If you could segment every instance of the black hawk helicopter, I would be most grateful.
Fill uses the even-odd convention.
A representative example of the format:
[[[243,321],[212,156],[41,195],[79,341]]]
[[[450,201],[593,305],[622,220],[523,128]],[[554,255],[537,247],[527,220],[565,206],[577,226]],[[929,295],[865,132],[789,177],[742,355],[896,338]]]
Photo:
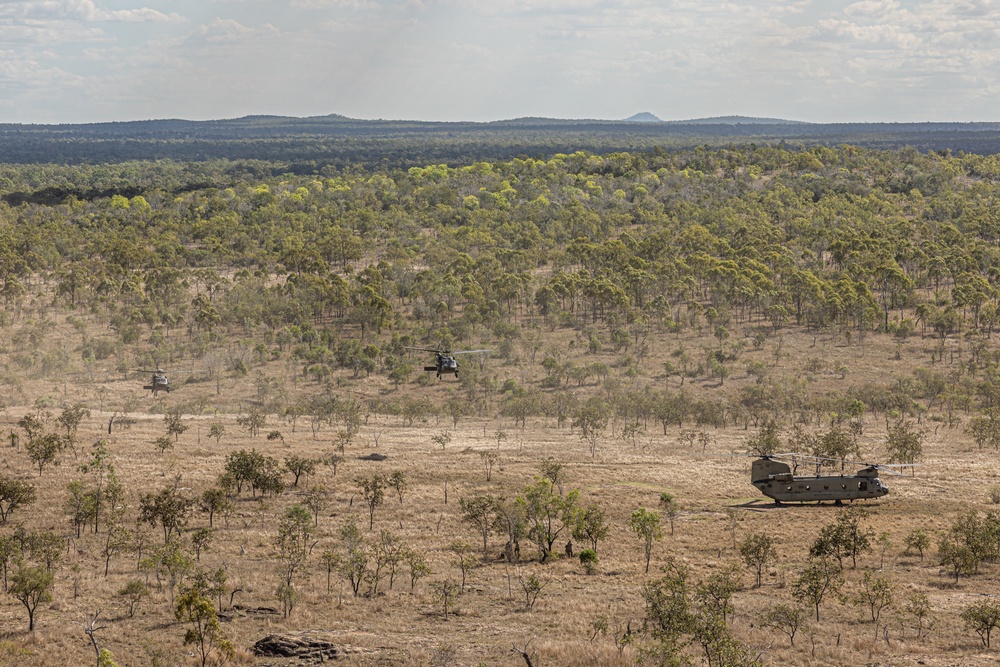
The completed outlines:
[[[492,350],[485,349],[475,350],[468,350],[452,352],[446,349],[434,349],[408,346],[407,349],[429,352],[435,353],[436,357],[435,365],[428,365],[424,367],[424,371],[436,373],[438,379],[444,374],[454,374],[457,379],[459,371],[459,366],[458,362],[455,358],[456,355],[467,354],[483,354],[488,353]]]
[[[751,483],[766,496],[774,499],[776,505],[786,502],[812,502],[832,501],[840,506],[845,500],[876,499],[889,494],[889,488],[879,477],[880,472],[896,475],[902,475],[892,468],[910,467],[914,464],[881,465],[837,460],[790,453],[782,454],[762,455],[753,462],[751,469]],[[831,463],[864,466],[854,474],[820,475],[818,469]],[[800,464],[816,465],[817,474],[813,476],[797,476],[792,470]]]
[[[159,367],[153,370],[140,369],[140,372],[151,373],[151,379],[149,384],[143,386],[143,390],[150,390],[155,398],[161,390],[169,393],[171,389],[170,383],[165,371]],[[173,371],[179,373],[189,373],[193,371]]]

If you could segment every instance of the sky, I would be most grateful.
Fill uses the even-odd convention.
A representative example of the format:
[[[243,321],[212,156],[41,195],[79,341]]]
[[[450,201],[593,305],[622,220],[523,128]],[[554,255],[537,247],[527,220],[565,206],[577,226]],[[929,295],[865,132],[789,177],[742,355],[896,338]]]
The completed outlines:
[[[1000,0],[427,0],[0,0],[0,122],[51,124],[173,118],[204,120],[262,114],[451,121],[485,121],[525,117],[622,119],[642,111],[670,120],[729,115],[774,117],[813,122],[1000,121]]]

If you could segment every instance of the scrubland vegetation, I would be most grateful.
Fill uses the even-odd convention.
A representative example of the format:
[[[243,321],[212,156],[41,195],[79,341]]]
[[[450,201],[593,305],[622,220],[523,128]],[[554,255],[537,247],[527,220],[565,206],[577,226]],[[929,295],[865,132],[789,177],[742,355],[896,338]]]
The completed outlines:
[[[740,147],[674,152],[573,154],[404,170],[333,169],[282,175],[282,164],[258,162],[137,162],[91,166],[0,166],[0,392],[5,470],[0,471],[0,664],[301,664],[298,658],[266,656],[256,642],[270,635],[309,654],[353,664],[525,665],[992,664],[999,621],[1000,485],[997,371],[1000,161],[993,156],[838,148]],[[860,461],[921,463],[914,475],[886,479],[892,494],[867,505],[773,507],[749,483],[748,454],[791,450]],[[423,372],[433,356],[408,347],[492,350],[462,357],[458,378]],[[155,367],[167,369],[173,390],[154,397],[141,388]]]

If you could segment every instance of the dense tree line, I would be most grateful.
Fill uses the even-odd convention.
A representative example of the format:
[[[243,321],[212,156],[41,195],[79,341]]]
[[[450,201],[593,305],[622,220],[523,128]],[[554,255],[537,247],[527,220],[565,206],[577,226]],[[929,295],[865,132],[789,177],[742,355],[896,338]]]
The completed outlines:
[[[853,411],[919,417],[922,410],[965,411],[978,407],[993,415],[996,359],[987,342],[1000,318],[1000,223],[995,216],[1000,160],[995,156],[867,150],[851,146],[803,150],[753,145],[677,152],[593,153],[372,171],[357,168],[304,176],[281,172],[290,165],[264,162],[137,162],[108,165],[0,166],[0,292],[13,333],[15,367],[39,375],[65,370],[77,363],[64,352],[47,354],[30,343],[45,335],[21,310],[41,293],[61,308],[99,316],[109,326],[106,336],[83,336],[79,362],[114,361],[120,369],[195,358],[215,379],[272,359],[286,358],[306,381],[327,382],[338,369],[356,376],[382,375],[397,384],[415,379],[406,345],[463,347],[487,342],[504,361],[529,361],[545,371],[541,383],[527,387],[468,368],[460,383],[471,405],[456,411],[482,410],[484,401],[517,423],[541,415],[588,428],[572,388],[640,374],[666,379],[666,386],[616,391],[588,407],[594,417],[606,411],[627,422],[757,426],[775,413],[849,416]],[[963,333],[969,349],[959,374],[927,368],[879,386],[850,386],[837,393],[814,395],[792,382],[774,386],[766,364],[741,362],[743,352],[780,336],[786,326],[836,333],[859,345],[871,334],[940,340],[939,362],[948,337]],[[696,330],[719,341],[716,349],[676,349],[661,369],[642,368],[650,338]],[[587,353],[615,352],[616,366],[581,362],[543,344],[538,328],[571,329]],[[715,378],[721,386],[735,369],[757,380],[707,402],[686,392],[686,378]],[[414,421],[426,407],[390,401],[378,408]],[[976,424],[977,439],[991,443],[993,418]],[[844,373],[816,359],[808,371]]]

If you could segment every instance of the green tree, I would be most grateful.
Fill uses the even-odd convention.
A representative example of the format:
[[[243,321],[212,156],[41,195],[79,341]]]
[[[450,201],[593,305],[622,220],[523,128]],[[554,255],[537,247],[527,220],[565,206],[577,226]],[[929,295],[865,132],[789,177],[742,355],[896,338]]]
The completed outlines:
[[[35,625],[37,611],[40,604],[52,601],[51,589],[54,581],[54,573],[48,568],[42,567],[22,566],[12,578],[7,591],[25,606],[29,619],[29,632],[33,632]]]
[[[968,606],[962,611],[961,616],[966,629],[975,631],[979,636],[984,647],[990,648],[992,631],[1000,625],[1000,602],[991,599],[978,601]]]
[[[835,522],[824,527],[819,536],[810,549],[810,555],[814,557],[835,557],[839,565],[843,567],[843,558],[850,556],[854,567],[856,567],[858,555],[872,550],[871,542],[875,532],[865,528],[860,524],[868,515],[867,511],[862,508],[852,507],[842,511]]]
[[[383,504],[387,482],[386,477],[379,472],[370,477],[359,477],[355,480],[362,493],[364,499],[369,508],[370,522],[369,530],[373,530],[374,515],[377,508]]]
[[[147,493],[140,500],[140,511],[139,520],[155,528],[158,523],[163,531],[165,544],[169,540],[170,536],[175,533],[179,536],[186,524],[191,501],[173,487],[166,487],[158,493]]]
[[[301,475],[310,476],[315,473],[317,460],[293,455],[285,458],[284,462],[285,468],[294,476],[293,487],[297,487]]]
[[[857,598],[857,603],[868,607],[875,629],[875,636],[877,640],[879,623],[882,612],[894,602],[895,587],[892,581],[887,577],[878,576],[866,570],[861,583],[861,589]]]
[[[100,517],[106,494],[112,495],[123,492],[118,484],[107,441],[99,438],[92,446],[89,460],[79,467],[81,472],[88,473],[93,477],[94,489],[94,533],[98,531]]]
[[[199,501],[200,508],[209,515],[209,528],[214,527],[214,515],[218,513],[225,515],[232,510],[233,504],[222,488],[214,487],[204,490]]]
[[[200,527],[193,532],[191,536],[192,546],[195,550],[196,560],[200,561],[200,555],[202,551],[209,551],[214,535],[213,529],[209,527]]]
[[[841,462],[841,471],[845,467],[847,458],[858,457],[860,453],[857,442],[851,434],[839,427],[835,427],[826,433],[812,440],[813,444],[813,455],[822,458],[834,459]]]
[[[924,431],[914,429],[911,423],[901,421],[889,429],[886,438],[886,447],[889,457],[889,461],[893,463],[912,464],[921,459],[923,452],[923,442],[925,435]]]
[[[572,422],[572,427],[580,429],[581,436],[587,443],[592,457],[596,456],[596,450],[603,437],[611,415],[611,408],[601,397],[592,397],[582,406],[578,408]]]
[[[96,513],[96,495],[95,491],[87,489],[83,482],[79,480],[74,480],[68,484],[67,488],[69,495],[64,504],[64,508],[69,515],[71,522],[76,530],[76,537],[80,537],[82,527],[90,522]]]
[[[340,529],[340,536],[345,555],[339,560],[339,572],[350,584],[355,598],[359,595],[360,586],[364,580],[367,571],[370,558],[369,551],[358,529],[353,517]]]
[[[645,559],[645,573],[648,573],[652,550],[654,543],[662,539],[663,535],[660,523],[660,517],[658,513],[641,508],[633,511],[628,525],[632,531],[641,541]]]
[[[35,499],[35,488],[31,484],[0,474],[0,524],[5,524],[9,516],[13,511],[31,504]]]
[[[659,499],[659,506],[668,520],[670,525],[670,535],[674,536],[674,530],[675,522],[680,513],[680,508],[674,496],[667,492],[661,492]]]
[[[528,528],[527,534],[538,547],[541,561],[545,562],[552,554],[554,542],[568,526],[571,531],[575,521],[580,492],[574,489],[564,496],[559,493],[549,478],[535,476],[534,482],[528,485],[515,501],[526,519]]]
[[[309,544],[313,531],[313,520],[307,509],[301,505],[295,505],[287,509],[279,525],[278,533],[275,543],[278,549],[278,558],[281,568],[282,577],[278,592],[279,599],[282,601],[284,618],[289,616],[294,606],[295,594],[295,578],[302,568],[309,553]]]
[[[914,592],[909,595],[906,611],[911,615],[915,617],[917,621],[917,638],[920,639],[923,635],[925,627],[924,622],[931,610],[929,598],[926,594],[919,592]]]
[[[133,617],[141,601],[149,596],[149,590],[145,583],[139,579],[133,579],[117,591],[118,598],[123,601],[129,619]]]
[[[693,628],[694,616],[689,597],[688,569],[670,557],[663,569],[664,575],[655,581],[646,582],[641,590],[646,610],[646,621],[651,637],[656,643],[654,650],[658,659],[662,664],[673,665],[685,664],[685,637]]]
[[[476,530],[482,538],[482,547],[483,559],[488,558],[488,537],[499,528],[498,503],[496,498],[489,494],[477,494],[468,499],[460,498],[460,507],[462,514],[462,519]]]
[[[45,466],[58,463],[58,456],[65,446],[64,440],[55,434],[46,434],[30,439],[26,447],[28,455],[33,464],[38,467],[40,477]]]
[[[765,611],[761,617],[760,623],[761,627],[776,629],[789,636],[790,646],[794,646],[794,638],[798,631],[805,623],[803,610],[799,607],[786,604],[779,604]]]
[[[777,561],[777,552],[772,538],[767,533],[756,533],[748,536],[740,545],[740,554],[747,566],[755,571],[756,579],[756,588],[761,586],[763,570],[770,564]]]
[[[66,429],[66,435],[69,439],[75,437],[79,426],[83,419],[89,418],[91,414],[90,410],[81,404],[77,403],[64,409],[55,421]]]
[[[220,664],[232,659],[235,655],[235,648],[223,632],[213,603],[198,587],[187,588],[177,599],[175,606],[175,618],[179,621],[190,625],[184,636],[184,645],[193,645],[201,661],[202,667],[206,665],[210,656],[216,656]]]
[[[224,424],[217,422],[211,424],[208,435],[211,437],[216,439],[217,443],[221,442],[221,438],[225,433],[225,428]]]
[[[168,449],[172,449],[174,446],[174,441],[171,441],[169,435],[158,436],[154,441],[154,445],[161,455],[165,453]]]
[[[133,531],[124,523],[121,510],[117,510],[110,513],[110,517],[107,523],[107,531],[102,542],[101,555],[105,561],[104,577],[108,576],[110,565],[110,560],[116,555],[125,551],[131,546],[133,538]]]
[[[609,532],[610,528],[606,522],[604,513],[596,503],[592,503],[577,514],[577,520],[573,528],[573,539],[583,542],[589,542],[593,551],[597,553],[598,542],[606,538]]]
[[[404,559],[408,566],[410,577],[410,592],[412,593],[418,580],[432,573],[426,559],[426,555],[422,552],[414,549],[407,549],[404,555]]]
[[[253,437],[257,437],[262,429],[266,424],[267,418],[265,413],[261,410],[257,408],[251,408],[249,412],[242,414],[237,417],[237,421],[238,425],[245,429]]]
[[[939,546],[939,560],[942,565],[950,569],[957,583],[961,576],[973,576],[977,571],[982,560],[976,550],[968,545],[957,541],[950,537],[944,537]]]
[[[187,425],[182,422],[182,413],[179,411],[169,411],[164,416],[164,421],[166,425],[168,434],[175,436],[175,442],[179,440],[179,436],[188,429]]]
[[[777,422],[772,418],[768,418],[763,423],[758,431],[746,441],[746,451],[752,455],[761,456],[769,456],[777,453],[781,446],[780,437],[780,428]]]
[[[910,532],[905,539],[906,551],[917,550],[922,561],[923,559],[924,551],[930,547],[931,543],[930,538],[923,529],[917,528]]]
[[[405,471],[397,470],[392,472],[387,481],[387,486],[395,491],[400,504],[402,506],[404,496],[408,488],[408,484]]]
[[[841,573],[842,568],[836,563],[827,558],[812,558],[793,586],[793,596],[802,603],[813,606],[815,610],[816,621],[820,621],[820,606],[828,594],[835,594],[839,592],[843,584],[843,579]]]

